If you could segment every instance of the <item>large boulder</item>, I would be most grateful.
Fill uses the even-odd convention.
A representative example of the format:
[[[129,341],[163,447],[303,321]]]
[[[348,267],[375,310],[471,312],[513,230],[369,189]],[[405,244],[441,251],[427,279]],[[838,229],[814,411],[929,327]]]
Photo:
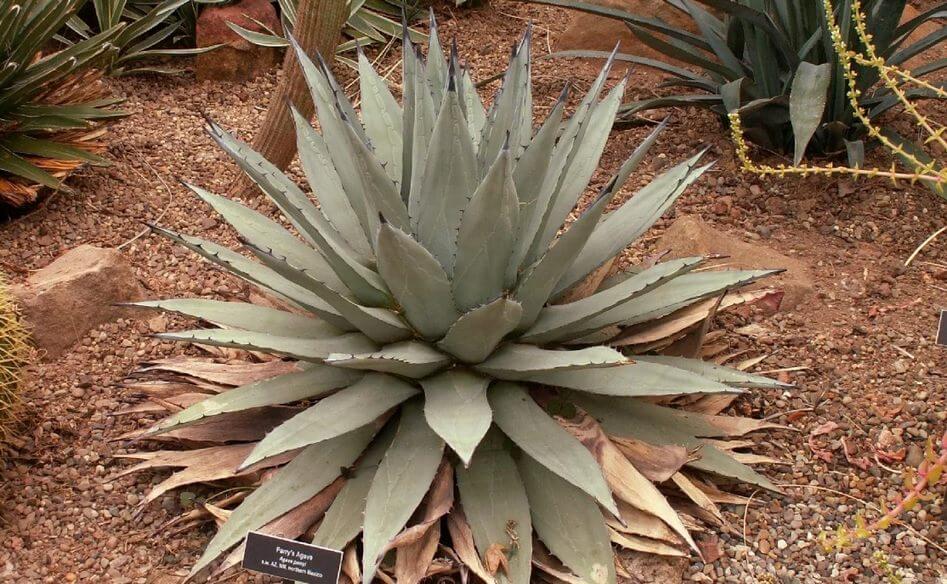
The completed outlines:
[[[810,296],[814,290],[813,279],[807,266],[800,260],[789,257],[756,243],[748,243],[715,229],[695,216],[682,216],[673,222],[657,243],[655,249],[671,251],[667,257],[674,258],[713,254],[719,254],[726,257],[714,263],[724,264],[731,269],[785,269],[786,271],[775,277],[764,280],[764,284],[779,287],[786,293],[781,306],[786,309],[792,309]]]
[[[556,50],[589,50],[610,51],[615,48],[616,43],[620,43],[620,52],[665,61],[674,60],[641,42],[622,21],[581,12],[574,11],[566,29],[556,40]],[[680,29],[696,32],[696,26],[689,17],[673,7],[664,0],[590,0],[595,4],[651,18],[657,17]]]
[[[17,298],[26,320],[31,327],[34,343],[45,359],[55,359],[93,328],[127,314],[129,310],[114,304],[141,300],[145,294],[131,266],[120,252],[114,249],[104,249],[89,245],[82,245],[61,256],[45,267],[32,274],[24,284],[11,286],[11,292]]]
[[[196,24],[196,39],[198,47],[223,45],[212,51],[198,55],[196,59],[196,75],[199,80],[218,80],[238,82],[245,82],[277,66],[281,59],[281,52],[279,48],[257,46],[243,39],[226,24],[230,22],[252,31],[266,33],[261,23],[271,30],[280,32],[281,24],[271,0],[241,0],[232,4],[220,5],[210,5],[203,9]]]

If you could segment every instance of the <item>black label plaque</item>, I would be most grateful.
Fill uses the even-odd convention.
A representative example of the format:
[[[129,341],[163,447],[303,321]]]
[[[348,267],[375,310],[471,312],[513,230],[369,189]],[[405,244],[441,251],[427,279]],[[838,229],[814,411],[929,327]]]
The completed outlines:
[[[942,310],[940,314],[939,324],[938,329],[937,339],[936,344],[943,346],[947,346],[947,310]]]
[[[250,532],[247,537],[245,551],[242,565],[245,569],[308,584],[337,584],[339,579],[343,554],[339,551],[255,532]]]

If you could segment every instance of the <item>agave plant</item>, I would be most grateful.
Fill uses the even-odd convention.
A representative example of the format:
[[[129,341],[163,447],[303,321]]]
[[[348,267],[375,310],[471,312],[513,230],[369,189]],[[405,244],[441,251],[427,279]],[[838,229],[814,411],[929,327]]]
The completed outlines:
[[[823,9],[823,0],[663,0],[690,17],[698,33],[691,33],[657,18],[572,0],[530,0],[539,3],[565,7],[623,21],[642,42],[673,59],[697,69],[699,73],[667,62],[622,53],[617,59],[654,68],[670,75],[661,87],[697,90],[625,104],[620,111],[620,119],[630,121],[638,112],[671,106],[692,106],[711,109],[722,116],[739,109],[747,137],[767,149],[797,153],[797,164],[807,146],[812,153],[861,152],[858,142],[866,132],[856,118],[846,94],[847,87]],[[904,67],[907,62],[947,39],[947,28],[941,27],[918,40],[912,35],[921,27],[947,16],[947,3],[940,3],[901,24],[907,0],[867,0],[863,2],[868,27],[880,56],[891,66]],[[888,87],[876,87],[879,72],[868,65],[856,68],[862,106],[873,120],[901,103]],[[812,133],[802,111],[794,116],[790,104],[792,92],[804,94],[819,90],[826,104]],[[829,0],[849,46],[856,50],[862,46],[852,24],[852,0]],[[911,71],[918,79],[942,69],[947,63],[940,59]],[[607,57],[597,51],[565,51],[556,54],[562,57]],[[907,92],[912,99],[936,98],[936,94],[921,88]]]
[[[0,0],[0,201],[15,207],[34,201],[41,187],[62,188],[61,178],[83,163],[102,164],[107,162],[96,154],[103,150],[101,121],[122,114],[110,107],[116,103],[92,66],[96,58],[106,51],[109,43],[121,30],[115,27],[58,52],[48,50],[56,33],[85,0]]]
[[[214,243],[157,226],[153,229],[279,298],[288,309],[193,298],[142,302],[140,306],[192,316],[220,327],[159,334],[160,338],[283,356],[263,364],[167,362],[149,367],[190,381],[136,386],[162,404],[181,409],[137,437],[203,443],[201,450],[146,452],[130,471],[166,466],[185,468],[156,488],[147,501],[180,484],[240,477],[260,486],[204,508],[225,521],[191,571],[195,577],[233,547],[221,570],[239,562],[241,542],[252,529],[296,538],[314,526],[313,543],[346,551],[346,577],[370,583],[381,569],[404,583],[462,568],[486,581],[530,582],[533,561],[544,570],[600,583],[617,581],[611,541],[628,548],[679,556],[694,544],[685,523],[652,481],[667,481],[712,509],[720,494],[694,472],[773,487],[739,458],[722,439],[762,428],[764,423],[672,408],[667,401],[729,400],[749,387],[778,387],[778,382],[694,359],[659,356],[628,357],[606,343],[654,342],[648,323],[663,323],[658,340],[678,331],[666,318],[688,319],[692,308],[774,272],[701,270],[706,258],[692,257],[631,268],[603,281],[606,266],[647,228],[708,168],[697,154],[663,174],[609,214],[606,209],[658,136],[652,133],[569,227],[559,234],[597,167],[625,89],[624,81],[602,96],[611,63],[606,65],[570,119],[564,119],[566,90],[537,132],[533,132],[529,33],[515,47],[501,89],[487,110],[455,53],[445,61],[434,25],[427,60],[404,38],[404,99],[401,107],[364,56],[360,56],[361,120],[327,67],[295,48],[318,110],[321,133],[296,115],[300,160],[320,205],[277,169],[211,121],[210,135],[273,201],[299,234],[235,201],[189,186],[235,228],[257,261]],[[447,524],[452,551],[438,553],[442,522]],[[360,538],[361,568],[354,554]]]

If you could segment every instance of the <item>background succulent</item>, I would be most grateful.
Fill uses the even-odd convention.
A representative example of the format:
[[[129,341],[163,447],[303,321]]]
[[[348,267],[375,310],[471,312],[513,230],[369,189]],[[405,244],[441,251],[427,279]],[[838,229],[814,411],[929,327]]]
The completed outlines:
[[[688,91],[626,104],[620,109],[620,120],[631,121],[638,112],[671,106],[693,106],[711,109],[722,116],[739,108],[747,138],[768,149],[785,152],[803,152],[808,147],[813,153],[850,152],[857,164],[862,150],[856,143],[865,133],[846,96],[847,86],[823,10],[823,0],[663,0],[691,18],[696,34],[654,17],[572,0],[531,0],[539,3],[565,7],[623,21],[643,43],[690,69],[673,63],[620,53],[616,59],[654,68],[670,75],[661,87],[680,88]],[[918,39],[913,35],[919,28],[947,16],[947,4],[941,3],[901,24],[907,0],[864,0],[862,4],[876,49],[890,66],[907,67],[909,61],[947,39],[947,28],[941,27]],[[879,79],[877,69],[859,64],[856,68],[861,105],[873,120],[900,103],[888,87],[876,87]],[[813,131],[794,132],[794,128],[813,125],[799,113],[794,115],[790,102],[792,93],[819,93],[826,106]],[[852,23],[852,0],[829,0],[849,46],[858,51],[861,45]],[[947,63],[941,58],[912,70],[914,77],[923,77],[941,70]],[[597,51],[565,51],[556,54],[563,57],[606,57]],[[912,88],[907,95],[913,99],[934,98],[932,91]]]
[[[410,22],[422,13],[419,0],[348,0],[349,17],[343,31],[348,40],[338,44],[337,53],[349,52],[360,46],[364,47],[377,43],[387,43],[400,37],[402,32],[402,15]],[[230,28],[250,42],[264,46],[289,47],[289,42],[285,35],[291,34],[296,22],[298,0],[278,0],[284,35],[271,30],[264,33],[249,30],[233,23],[229,23]],[[423,39],[424,35],[412,30],[411,33],[413,40]],[[354,66],[354,62],[346,57],[338,57],[343,61]]]
[[[217,46],[194,48],[182,48],[174,46],[176,40],[186,37],[192,38],[199,7],[208,4],[219,4],[224,0],[99,0],[92,3],[92,10],[84,19],[78,14],[69,19],[66,24],[72,33],[82,39],[87,39],[102,31],[118,28],[118,33],[112,37],[109,50],[103,53],[98,61],[98,65],[113,76],[146,72],[164,73],[177,72],[175,70],[146,63],[160,57],[194,55],[213,50]],[[68,43],[68,37],[60,36]]]
[[[83,163],[104,164],[105,160],[98,155],[105,147],[98,139],[104,131],[101,122],[122,114],[110,107],[116,103],[100,80],[98,72],[92,68],[95,59],[108,50],[109,43],[120,31],[122,27],[115,27],[60,51],[50,50],[55,35],[82,4],[84,0],[0,0],[0,201],[11,206],[20,206],[34,200],[40,187],[62,188],[61,178]]]
[[[595,582],[617,580],[611,545],[678,556],[694,545],[685,523],[654,483],[667,481],[687,497],[715,507],[707,476],[721,476],[772,489],[771,483],[740,461],[723,439],[767,427],[763,422],[713,415],[744,388],[780,385],[767,379],[684,357],[624,355],[606,343],[666,345],[684,330],[673,322],[707,314],[697,309],[773,271],[703,271],[704,258],[695,257],[634,266],[605,279],[609,263],[665,212],[680,193],[710,166],[700,164],[701,152],[663,173],[611,213],[604,212],[661,132],[650,135],[571,225],[559,233],[596,170],[626,86],[623,81],[602,96],[611,63],[606,65],[571,117],[565,119],[566,91],[537,131],[533,132],[529,33],[515,46],[509,71],[488,111],[455,53],[445,62],[434,24],[427,62],[405,38],[402,106],[360,54],[361,121],[324,63],[319,66],[297,51],[318,110],[321,133],[297,115],[300,159],[320,206],[282,173],[211,121],[210,134],[292,222],[298,237],[264,215],[193,185],[189,188],[231,223],[257,261],[211,242],[159,227],[155,230],[281,299],[289,309],[197,299],[142,302],[142,306],[195,317],[220,327],[160,334],[162,338],[285,356],[259,364],[170,361],[148,368],[189,378],[189,384],[131,384],[169,407],[184,407],[138,437],[203,444],[199,450],[144,452],[130,471],[167,466],[182,468],[148,495],[147,501],[178,485],[235,478],[260,482],[258,487],[203,507],[225,521],[192,570],[193,577],[230,550],[220,570],[239,562],[241,541],[251,529],[297,538],[314,525],[313,542],[347,551],[345,574],[369,583],[380,568],[404,583],[465,566],[483,579],[528,583],[533,564]],[[454,551],[438,552],[442,524],[446,525]],[[353,543],[361,535],[361,569]]]

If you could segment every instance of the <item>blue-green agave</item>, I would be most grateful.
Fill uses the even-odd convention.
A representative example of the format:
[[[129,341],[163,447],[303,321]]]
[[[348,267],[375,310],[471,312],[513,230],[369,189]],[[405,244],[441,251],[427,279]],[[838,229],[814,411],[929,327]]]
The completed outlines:
[[[311,526],[315,544],[354,552],[360,537],[361,575],[349,566],[348,577],[370,583],[381,568],[403,583],[458,565],[486,581],[530,582],[534,552],[542,569],[559,569],[594,583],[617,581],[611,541],[633,549],[681,555],[694,545],[684,522],[651,480],[657,465],[687,494],[702,487],[683,472],[713,474],[770,488],[769,482],[712,441],[762,428],[765,424],[668,407],[669,400],[732,395],[750,388],[780,385],[765,378],[683,357],[628,356],[608,346],[609,340],[773,273],[769,271],[706,271],[703,257],[677,259],[625,271],[583,295],[574,291],[642,234],[706,168],[699,154],[671,168],[608,214],[606,209],[657,137],[650,135],[570,226],[562,228],[596,170],[625,88],[624,81],[604,93],[610,62],[568,119],[565,91],[537,131],[533,130],[529,32],[514,48],[510,67],[489,110],[454,52],[445,60],[434,27],[427,61],[405,38],[402,106],[364,56],[360,56],[361,118],[327,68],[296,49],[316,105],[321,133],[296,115],[300,159],[319,206],[286,176],[217,125],[209,123],[210,135],[260,187],[295,228],[295,234],[258,212],[192,185],[190,189],[231,223],[257,261],[211,242],[157,227],[158,231],[282,300],[290,309],[198,299],[143,302],[141,306],[180,313],[220,327],[160,334],[165,339],[276,354],[286,359],[268,363],[289,371],[196,400],[193,393],[175,403],[188,406],[153,426],[143,436],[180,438],[203,423],[214,428],[195,439],[224,444],[187,452],[142,453],[139,468],[187,467],[156,489],[239,476],[261,477],[259,484],[229,515],[191,572],[197,576],[256,529],[298,538]],[[432,563],[444,521],[456,551]],[[189,370],[192,378],[228,369],[220,364]],[[234,565],[237,551],[223,565]]]

